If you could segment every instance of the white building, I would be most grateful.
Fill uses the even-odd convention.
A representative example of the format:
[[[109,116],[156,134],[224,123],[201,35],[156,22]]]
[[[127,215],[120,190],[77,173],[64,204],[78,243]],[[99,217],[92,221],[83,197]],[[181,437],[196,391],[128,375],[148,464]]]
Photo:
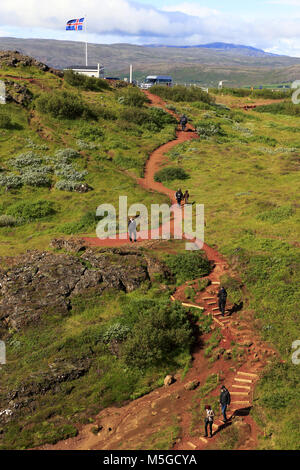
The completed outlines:
[[[91,77],[95,77],[99,78],[103,77],[104,71],[104,67],[100,64],[98,62],[97,66],[73,66],[65,68],[64,70],[70,70],[70,69],[77,73],[83,74]]]

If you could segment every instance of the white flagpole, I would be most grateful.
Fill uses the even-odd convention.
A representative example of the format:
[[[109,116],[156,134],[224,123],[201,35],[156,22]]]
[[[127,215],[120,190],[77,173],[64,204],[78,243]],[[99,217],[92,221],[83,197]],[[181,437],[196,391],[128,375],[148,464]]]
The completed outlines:
[[[87,15],[85,15],[84,24],[85,22],[85,37],[86,41],[85,48],[86,64],[87,67],[88,65],[88,55],[87,48],[88,44],[87,37]]]

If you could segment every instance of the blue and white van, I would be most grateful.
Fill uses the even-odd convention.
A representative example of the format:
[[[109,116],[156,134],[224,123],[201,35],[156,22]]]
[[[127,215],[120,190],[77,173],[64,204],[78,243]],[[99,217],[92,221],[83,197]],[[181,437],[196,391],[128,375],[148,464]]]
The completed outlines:
[[[143,89],[148,89],[152,87],[153,85],[157,85],[172,86],[172,77],[170,76],[156,75],[150,75],[146,77],[145,81],[140,84],[140,87]]]

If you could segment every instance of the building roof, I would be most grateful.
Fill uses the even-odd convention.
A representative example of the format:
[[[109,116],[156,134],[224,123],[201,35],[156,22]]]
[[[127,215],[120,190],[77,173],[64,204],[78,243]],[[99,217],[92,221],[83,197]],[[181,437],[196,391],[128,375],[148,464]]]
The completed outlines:
[[[65,69],[82,70],[96,70],[97,72],[98,68],[98,65],[89,66],[85,66],[83,65],[81,66],[71,66],[65,67]],[[100,64],[100,69],[103,68],[102,64],[101,66]]]

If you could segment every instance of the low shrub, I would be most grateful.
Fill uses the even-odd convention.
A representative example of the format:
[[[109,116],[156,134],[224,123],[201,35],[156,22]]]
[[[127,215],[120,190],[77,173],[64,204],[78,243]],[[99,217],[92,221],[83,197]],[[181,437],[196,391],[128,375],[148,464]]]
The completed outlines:
[[[0,187],[2,187],[6,189],[7,190],[13,189],[17,189],[21,188],[23,184],[21,176],[12,174],[8,174],[10,175],[0,175]]]
[[[215,102],[215,98],[198,87],[186,87],[181,85],[177,85],[173,87],[169,87],[156,85],[151,88],[151,93],[157,95],[166,100],[171,100],[177,102],[186,102],[190,103],[195,102],[201,102],[209,104],[213,104]]]
[[[117,93],[117,98],[118,102],[127,106],[138,107],[143,107],[145,103],[149,101],[148,99],[143,92],[141,92],[138,88],[132,87],[128,87],[123,89]]]
[[[80,139],[87,139],[93,141],[97,140],[102,139],[104,134],[100,127],[95,125],[89,124],[85,124],[80,127],[79,133],[78,131],[77,136]]]
[[[1,113],[0,116],[0,129],[6,129],[8,130],[13,128],[14,126],[11,120],[10,116]]]
[[[75,150],[71,148],[67,148],[65,149],[61,149],[57,150],[55,154],[55,158],[61,163],[69,163],[78,158],[81,156],[80,153]]]
[[[105,343],[109,343],[113,340],[119,342],[123,342],[127,337],[130,331],[130,329],[125,325],[123,325],[118,322],[112,325],[107,329],[103,335],[103,342]]]
[[[267,113],[278,114],[296,116],[300,116],[300,105],[296,105],[291,102],[293,101],[285,101],[287,102],[276,103],[268,105],[259,106],[255,108],[255,112],[263,113]]]
[[[177,180],[184,180],[188,178],[189,178],[189,176],[185,171],[185,170],[179,167],[167,167],[155,173],[154,180],[158,182],[170,181]]]
[[[42,162],[42,157],[32,151],[28,151],[30,152],[23,153],[14,158],[9,161],[9,164],[14,168],[21,170],[25,167],[31,166],[29,167],[39,168]]]
[[[165,262],[172,272],[176,277],[178,281],[183,282],[189,280],[194,279],[205,276],[209,274],[211,270],[211,265],[209,261],[206,257],[204,253],[200,251],[192,251],[181,254],[173,255],[167,255]]]
[[[50,114],[52,117],[60,119],[75,119],[80,117],[89,119],[90,118],[95,118],[96,116],[78,94],[72,93],[65,91],[55,91],[55,93],[46,93],[41,95],[36,101],[36,105],[39,112],[46,114]]]
[[[81,217],[82,218],[78,221],[66,223],[58,227],[58,231],[65,234],[70,235],[82,232],[85,232],[96,227],[97,223],[100,219],[101,218],[97,217],[95,213],[91,211],[89,211]]]
[[[45,173],[42,172],[42,168],[41,167],[39,171],[33,171],[29,170],[25,172],[23,172],[21,176],[23,184],[35,187],[50,187],[51,185],[51,179],[46,173],[50,171],[48,170],[47,169]]]
[[[8,215],[2,214],[4,215],[0,215],[0,227],[12,227],[18,225],[18,221],[15,217]]]
[[[219,136],[223,136],[226,134],[225,133],[221,127],[220,123],[216,123],[212,121],[205,121],[207,122],[202,122],[198,124],[196,124],[196,130],[199,136],[205,139],[209,138],[209,137],[217,135]]]
[[[32,221],[53,215],[55,212],[54,205],[51,201],[40,200],[33,203],[27,202],[19,202],[8,207],[6,214],[14,217],[18,219],[23,219],[27,221]]]
[[[83,90],[98,91],[108,90],[110,88],[109,83],[105,80],[100,78],[94,77],[89,77],[85,75],[77,73],[72,70],[66,70],[64,73],[64,78],[67,83],[72,86],[79,88]]]
[[[132,367],[143,368],[169,362],[172,358],[177,356],[179,352],[190,347],[192,340],[192,333],[191,326],[188,320],[185,309],[177,302],[172,303],[168,300],[154,300],[146,302],[144,300],[133,302],[127,310],[127,315],[135,318],[134,324],[122,348],[122,352],[125,362]]]

